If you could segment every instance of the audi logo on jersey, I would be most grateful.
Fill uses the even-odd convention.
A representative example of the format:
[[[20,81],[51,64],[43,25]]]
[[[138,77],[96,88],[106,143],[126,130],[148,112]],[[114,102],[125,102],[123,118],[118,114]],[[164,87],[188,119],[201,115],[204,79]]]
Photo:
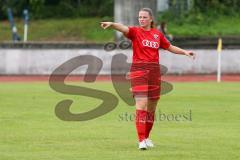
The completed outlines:
[[[143,40],[142,42],[143,46],[148,46],[146,47],[154,48],[158,49],[159,47],[159,43],[157,42],[147,40]]]

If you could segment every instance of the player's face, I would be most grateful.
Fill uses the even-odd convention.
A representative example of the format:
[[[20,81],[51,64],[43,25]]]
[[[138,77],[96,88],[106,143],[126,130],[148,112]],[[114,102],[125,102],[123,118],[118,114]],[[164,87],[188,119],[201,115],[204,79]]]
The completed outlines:
[[[138,19],[139,21],[139,25],[144,28],[147,28],[151,26],[152,18],[147,11],[141,11],[140,10]]]

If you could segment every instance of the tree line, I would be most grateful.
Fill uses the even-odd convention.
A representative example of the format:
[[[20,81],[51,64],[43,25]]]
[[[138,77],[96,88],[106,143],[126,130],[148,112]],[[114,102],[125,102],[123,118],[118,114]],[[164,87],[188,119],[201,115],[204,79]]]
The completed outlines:
[[[217,19],[222,16],[235,17],[240,17],[240,0],[169,0],[169,10],[163,12],[158,15],[158,19],[162,21],[168,21],[170,20],[180,24],[188,23],[197,24],[210,24],[212,21]]]
[[[97,17],[112,16],[113,14],[113,4],[114,0],[0,0],[0,19],[6,19],[7,17],[7,8],[11,8],[15,17],[22,17],[22,12],[24,9],[28,9],[30,13],[31,18],[34,19],[56,18],[73,17]]]
[[[7,19],[7,13],[6,9],[10,7],[13,11],[15,17],[21,17],[23,9],[28,9],[30,13],[31,19],[59,18],[70,17],[103,17],[107,16],[112,17],[113,15],[114,4],[114,0],[0,0],[0,19]],[[189,13],[198,16],[202,14],[209,14],[215,16],[220,15],[218,14],[225,15],[239,15],[240,5],[240,0],[169,0],[169,12],[173,13],[175,18],[179,16],[184,16]],[[186,9],[183,4],[187,2],[191,2],[192,6],[190,11]],[[136,0],[136,4],[138,1]]]

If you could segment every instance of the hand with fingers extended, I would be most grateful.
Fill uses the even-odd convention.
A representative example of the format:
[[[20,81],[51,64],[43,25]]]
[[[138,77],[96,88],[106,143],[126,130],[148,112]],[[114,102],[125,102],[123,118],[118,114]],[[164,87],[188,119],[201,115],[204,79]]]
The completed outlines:
[[[193,59],[193,61],[196,57],[195,53],[192,51],[187,51],[186,50],[185,55]]]
[[[106,29],[110,27],[113,29],[123,33],[125,35],[127,35],[129,31],[129,30],[128,26],[126,26],[120,23],[110,22],[100,22],[101,27],[104,29]]]

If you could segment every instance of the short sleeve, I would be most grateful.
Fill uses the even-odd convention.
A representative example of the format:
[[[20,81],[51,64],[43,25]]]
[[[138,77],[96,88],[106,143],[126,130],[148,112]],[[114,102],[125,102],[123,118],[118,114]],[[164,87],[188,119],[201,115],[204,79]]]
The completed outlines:
[[[129,28],[129,31],[127,35],[125,36],[131,40],[133,40],[135,38],[136,32],[136,27],[132,26],[127,27]]]
[[[162,48],[166,50],[167,49],[168,49],[171,44],[170,43],[167,39],[163,34],[161,34],[160,43],[160,48]]]

